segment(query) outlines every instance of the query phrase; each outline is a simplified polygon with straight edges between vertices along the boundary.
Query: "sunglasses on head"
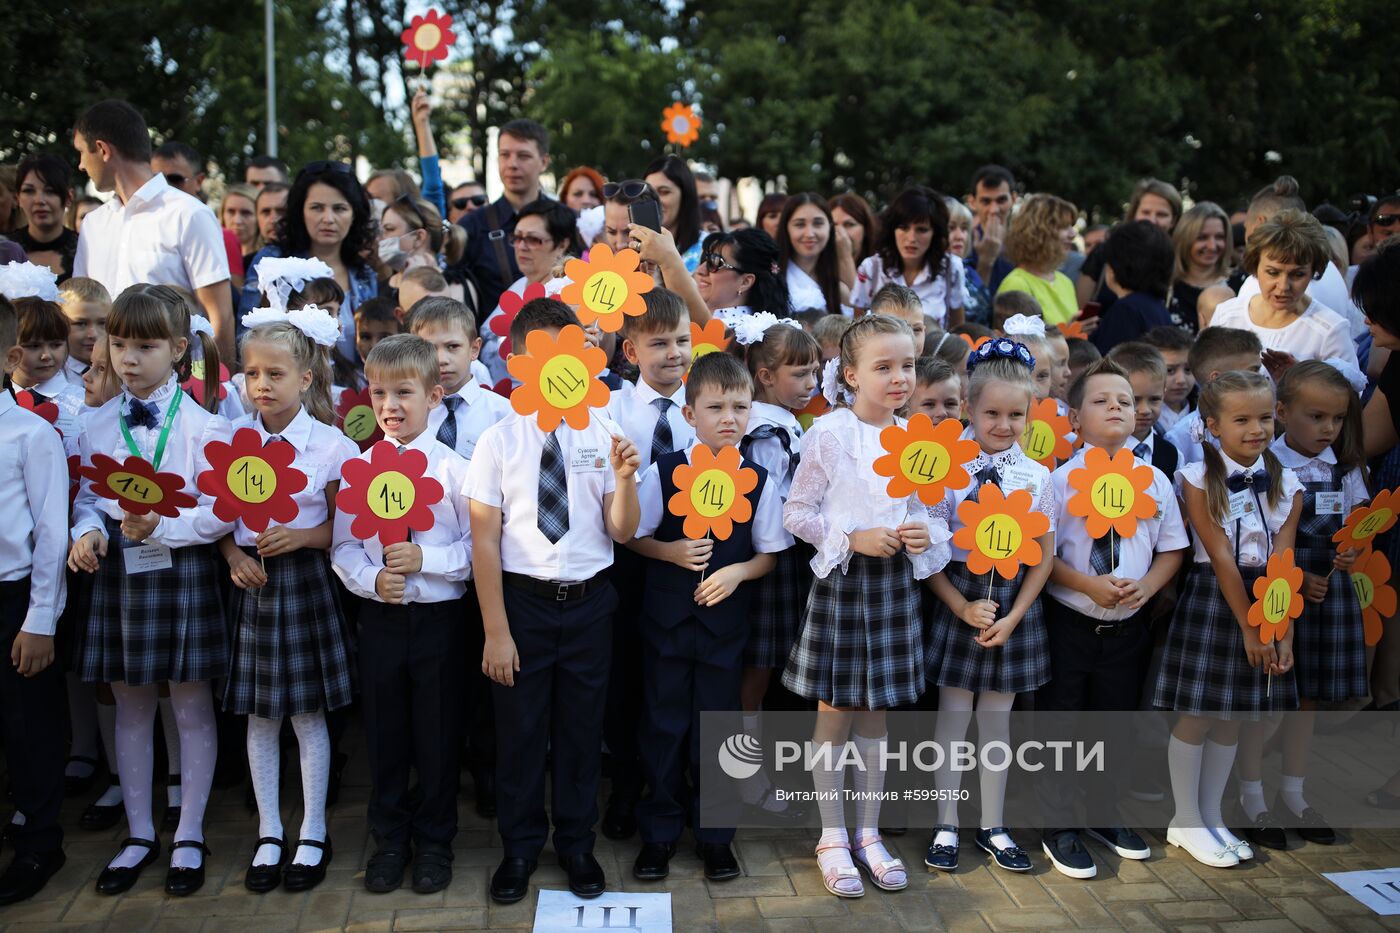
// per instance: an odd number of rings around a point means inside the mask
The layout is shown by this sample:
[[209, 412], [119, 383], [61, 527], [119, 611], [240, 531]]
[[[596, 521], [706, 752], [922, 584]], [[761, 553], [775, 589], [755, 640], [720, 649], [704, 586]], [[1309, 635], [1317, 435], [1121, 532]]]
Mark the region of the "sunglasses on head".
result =
[[305, 175], [323, 174], [325, 173], [352, 174], [352, 168], [348, 163], [326, 160], [319, 160], [306, 164], [299, 173], [299, 177]]
[[1378, 214], [1373, 221], [1374, 225], [1380, 227], [1387, 228], [1400, 222], [1400, 214]]
[[477, 194], [469, 196], [465, 196], [454, 198], [450, 202], [452, 207], [458, 210], [465, 210], [470, 204], [480, 208], [487, 203], [487, 196], [484, 194]]
[[620, 194], [630, 200], [640, 197], [650, 188], [645, 181], [633, 179], [617, 183], [605, 183], [603, 187], [603, 195], [605, 199], [611, 200]]

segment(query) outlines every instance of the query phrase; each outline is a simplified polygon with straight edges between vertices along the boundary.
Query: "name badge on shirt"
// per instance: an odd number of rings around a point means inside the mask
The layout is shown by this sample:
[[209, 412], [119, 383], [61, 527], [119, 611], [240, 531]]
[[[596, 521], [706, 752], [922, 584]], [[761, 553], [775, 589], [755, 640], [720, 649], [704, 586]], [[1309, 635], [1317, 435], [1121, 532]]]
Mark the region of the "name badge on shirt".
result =
[[1033, 499], [1039, 496], [1037, 471], [1032, 470], [1025, 467], [1014, 467], [1007, 470], [1001, 478], [1000, 486], [1006, 494], [1017, 490], [1024, 489], [1029, 491]]
[[585, 447], [576, 449], [572, 454], [570, 462], [570, 472], [575, 473], [602, 471], [608, 462], [597, 447]]
[[1319, 492], [1314, 495], [1315, 515], [1339, 515], [1344, 513], [1344, 494], [1338, 490], [1330, 492]]
[[1227, 520], [1234, 521], [1242, 519], [1243, 517], [1256, 511], [1256, 505], [1253, 495], [1246, 490], [1229, 495]]
[[169, 569], [173, 566], [172, 553], [171, 548], [158, 544], [143, 544], [122, 549], [126, 574], [131, 575]]

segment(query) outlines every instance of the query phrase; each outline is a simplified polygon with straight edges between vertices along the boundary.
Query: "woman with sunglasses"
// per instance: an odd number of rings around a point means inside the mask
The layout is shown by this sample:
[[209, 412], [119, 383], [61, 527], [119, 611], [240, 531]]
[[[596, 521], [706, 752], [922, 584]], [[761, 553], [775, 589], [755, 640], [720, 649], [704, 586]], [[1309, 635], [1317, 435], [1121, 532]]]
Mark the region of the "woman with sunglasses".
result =
[[388, 275], [383, 284], [389, 289], [398, 290], [403, 273], [409, 269], [425, 266], [442, 271], [448, 282], [452, 298], [465, 303], [476, 315], [477, 293], [466, 269], [456, 268], [465, 249], [466, 232], [460, 225], [444, 223], [437, 208], [425, 199], [405, 195], [386, 206], [380, 221], [377, 256]]
[[751, 228], [732, 232], [715, 234], [706, 240], [703, 258], [694, 276], [700, 293], [712, 315], [728, 309], [749, 313], [768, 312], [784, 318], [791, 313], [787, 286], [779, 265], [779, 246], [763, 231]]
[[354, 310], [365, 301], [378, 295], [378, 277], [363, 257], [376, 247], [368, 197], [347, 163], [328, 161], [311, 162], [298, 174], [288, 193], [286, 212], [278, 226], [276, 239], [256, 254], [240, 295], [240, 317], [258, 306], [262, 297], [258, 287], [257, 264], [264, 258], [289, 256], [320, 259], [330, 265], [336, 281], [346, 295], [339, 312], [341, 332], [337, 347], [347, 360], [359, 360], [355, 342]]

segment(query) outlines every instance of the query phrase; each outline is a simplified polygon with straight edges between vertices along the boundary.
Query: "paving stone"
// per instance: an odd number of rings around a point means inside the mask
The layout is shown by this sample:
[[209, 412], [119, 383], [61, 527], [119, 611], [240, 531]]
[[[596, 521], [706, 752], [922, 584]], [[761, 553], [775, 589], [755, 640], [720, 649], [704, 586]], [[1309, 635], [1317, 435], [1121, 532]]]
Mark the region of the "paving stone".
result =
[[406, 932], [468, 929], [481, 929], [486, 927], [488, 913], [486, 909], [437, 908], [439, 909], [401, 909], [396, 911], [393, 930]]
[[810, 896], [796, 895], [781, 897], [760, 896], [754, 899], [761, 915], [766, 918], [811, 917], [826, 917], [847, 916], [847, 911], [841, 899], [826, 892], [819, 896]]
[[1152, 903], [1152, 907], [1155, 912], [1169, 922], [1175, 922], [1185, 920], [1209, 920], [1238, 918], [1241, 914], [1230, 904], [1218, 899], [1206, 900], [1176, 901]]
[[983, 911], [982, 916], [993, 931], [1030, 931], [1074, 927], [1074, 922], [1063, 910], [1029, 909]]

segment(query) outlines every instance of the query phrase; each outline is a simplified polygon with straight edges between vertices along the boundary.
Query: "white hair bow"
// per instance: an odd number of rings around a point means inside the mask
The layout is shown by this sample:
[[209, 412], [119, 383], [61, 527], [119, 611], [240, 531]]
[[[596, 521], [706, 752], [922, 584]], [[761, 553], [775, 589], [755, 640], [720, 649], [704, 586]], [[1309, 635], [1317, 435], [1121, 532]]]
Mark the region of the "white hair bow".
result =
[[192, 337], [201, 334], [203, 334], [213, 339], [215, 335], [214, 329], [211, 322], [206, 318], [197, 314], [190, 314], [190, 333]]
[[1004, 334], [1008, 336], [1033, 336], [1039, 338], [1044, 338], [1046, 334], [1046, 326], [1043, 318], [1032, 316], [1017, 314], [1007, 319], [1004, 323], [1002, 329]]
[[840, 357], [838, 356], [827, 361], [823, 368], [821, 384], [821, 390], [824, 397], [830, 405], [835, 406], [842, 401], [849, 406], [852, 402], [854, 397], [850, 390], [842, 386], [839, 379]]
[[307, 305], [301, 308], [288, 312], [268, 307], [254, 309], [243, 316], [240, 322], [249, 330], [262, 325], [285, 323], [297, 328], [315, 344], [325, 347], [334, 346], [340, 335], [339, 323], [326, 311], [314, 305]]
[[322, 260], [311, 258], [269, 256], [260, 260], [256, 266], [259, 290], [267, 296], [272, 307], [285, 312], [291, 291], [301, 291], [309, 281], [318, 278], [331, 278], [334, 274], [330, 267]]
[[739, 316], [732, 322], [726, 321], [727, 326], [733, 326], [735, 339], [740, 345], [747, 346], [762, 341], [767, 330], [776, 326], [788, 326], [801, 329], [801, 323], [791, 318], [779, 318], [770, 312], [764, 312]]
[[12, 261], [0, 268], [0, 294], [11, 300], [26, 298], [37, 298], [47, 301], [58, 301], [59, 295], [56, 285], [57, 275], [47, 267], [28, 262]]

